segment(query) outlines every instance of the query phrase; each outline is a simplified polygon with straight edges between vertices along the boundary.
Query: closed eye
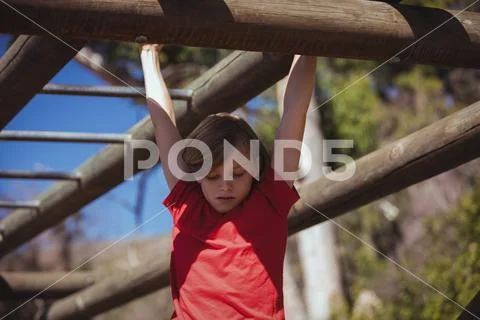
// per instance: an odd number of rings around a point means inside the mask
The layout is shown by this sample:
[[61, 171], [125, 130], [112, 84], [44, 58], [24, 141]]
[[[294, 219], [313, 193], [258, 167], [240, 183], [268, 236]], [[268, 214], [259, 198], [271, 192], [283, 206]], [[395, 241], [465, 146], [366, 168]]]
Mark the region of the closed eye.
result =
[[236, 177], [240, 177], [244, 175], [244, 172], [240, 173], [236, 173], [232, 176]]
[[[217, 179], [221, 176], [217, 175], [213, 175], [215, 176], [207, 176], [206, 179], [212, 181]], [[245, 172], [244, 170], [243, 172], [239, 173], [235, 173], [234, 172], [233, 177], [238, 178], [243, 176]]]

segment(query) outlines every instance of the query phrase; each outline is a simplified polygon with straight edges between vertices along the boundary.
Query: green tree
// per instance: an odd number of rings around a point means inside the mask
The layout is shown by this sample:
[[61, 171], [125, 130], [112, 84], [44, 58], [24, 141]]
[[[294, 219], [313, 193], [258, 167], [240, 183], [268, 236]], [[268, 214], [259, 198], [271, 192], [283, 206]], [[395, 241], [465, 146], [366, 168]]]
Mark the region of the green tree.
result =
[[[434, 320], [455, 319], [463, 310], [451, 300], [465, 306], [473, 297], [479, 289], [480, 277], [480, 180], [473, 187], [459, 202], [458, 206], [446, 214], [436, 215], [423, 221], [426, 230], [421, 240], [410, 247], [402, 247], [399, 256], [395, 258], [400, 265], [404, 266], [443, 294], [439, 293], [404, 271], [396, 267], [382, 255], [344, 233], [339, 233], [339, 241], [342, 246], [342, 255], [346, 265], [347, 279], [350, 285], [353, 302], [363, 289], [373, 290], [382, 299], [382, 308], [377, 310], [375, 319], [423, 320]], [[360, 238], [374, 245], [387, 256], [391, 254], [385, 246], [385, 241], [392, 237], [391, 230], [385, 228], [386, 221], [372, 204], [359, 209], [354, 218], [341, 217], [340, 222]]]

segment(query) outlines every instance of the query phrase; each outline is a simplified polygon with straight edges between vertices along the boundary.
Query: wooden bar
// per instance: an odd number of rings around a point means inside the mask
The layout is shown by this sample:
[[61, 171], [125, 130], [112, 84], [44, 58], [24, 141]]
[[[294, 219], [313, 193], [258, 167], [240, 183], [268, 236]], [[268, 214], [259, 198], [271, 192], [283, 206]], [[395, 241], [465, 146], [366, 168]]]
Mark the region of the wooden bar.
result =
[[[73, 49], [51, 36], [29, 36], [21, 35], [17, 39], [5, 53], [0, 60], [0, 130], [4, 128], [27, 103], [49, 82], [51, 78], [61, 70], [76, 54], [84, 45], [85, 41], [66, 39]], [[10, 9], [3, 7], [0, 11], [1, 16]], [[25, 18], [15, 14], [28, 22]]]
[[[43, 94], [58, 95], [90, 96], [105, 97], [114, 97], [137, 98], [145, 97], [146, 96], [144, 87], [110, 86], [78, 85], [70, 85], [52, 84], [48, 83], [39, 93]], [[168, 90], [172, 100], [184, 100], [189, 101], [192, 94], [191, 90], [175, 89], [170, 89]]]
[[168, 286], [170, 280], [169, 269], [169, 259], [160, 260], [154, 259], [149, 262], [124, 272], [120, 272], [98, 283], [79, 292], [53, 303], [47, 312], [45, 320], [76, 319], [86, 319], [153, 292], [163, 287]]
[[92, 133], [70, 132], [35, 131], [6, 130], [0, 131], [0, 141], [30, 141], [53, 142], [68, 142], [91, 143], [123, 144], [131, 138], [127, 134], [104, 133]]
[[[0, 208], [15, 209], [23, 208], [26, 209], [31, 209], [38, 210], [39, 208], [39, 203], [35, 201], [14, 201], [0, 200]], [[0, 233], [0, 242], [2, 238], [2, 236], [1, 231]]]
[[70, 274], [63, 272], [0, 272], [0, 300], [10, 300], [29, 299], [38, 294], [38, 298], [53, 299], [61, 298], [83, 289], [91, 285], [95, 282], [95, 277], [93, 273], [89, 272], [74, 272]]
[[[461, 67], [480, 68], [480, 13], [464, 12], [457, 16], [458, 11], [386, 3], [381, 1], [353, 0], [298, 1], [243, 0], [208, 1], [146, 0], [137, 1], [111, 0], [85, 1], [81, 0], [10, 0], [9, 4], [58, 36], [88, 39], [107, 39], [133, 42], [139, 36], [144, 36], [149, 42], [172, 43], [192, 46], [211, 47], [268, 52], [296, 53], [323, 56], [386, 61], [392, 58], [409, 62]], [[46, 32], [12, 10], [5, 8], [0, 11], [0, 32], [8, 33], [41, 34]], [[402, 51], [416, 41], [422, 39], [418, 43]], [[433, 33], [428, 33], [445, 23]]]
[[0, 170], [0, 179], [27, 179], [50, 180], [80, 180], [80, 177], [73, 175], [69, 173], [48, 171], [44, 172], [25, 171], [15, 170]]

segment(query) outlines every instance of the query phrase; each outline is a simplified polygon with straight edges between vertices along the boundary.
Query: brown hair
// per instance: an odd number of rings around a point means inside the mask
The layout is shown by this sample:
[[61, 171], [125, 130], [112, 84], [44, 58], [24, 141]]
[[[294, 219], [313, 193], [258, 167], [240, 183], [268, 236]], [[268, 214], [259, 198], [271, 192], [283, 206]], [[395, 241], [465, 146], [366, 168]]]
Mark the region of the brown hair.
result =
[[[263, 177], [267, 166], [270, 162], [270, 157], [265, 147], [251, 127], [243, 119], [225, 112], [209, 115], [188, 135], [187, 139], [197, 139], [205, 143], [211, 149], [213, 160], [212, 170], [224, 162], [223, 151], [223, 141], [226, 140], [236, 148], [249, 155], [250, 140], [259, 140], [260, 174], [260, 181]], [[181, 154], [182, 159], [186, 166], [187, 172], [196, 172], [201, 168], [204, 160], [202, 154], [198, 149], [191, 147], [186, 147]]]

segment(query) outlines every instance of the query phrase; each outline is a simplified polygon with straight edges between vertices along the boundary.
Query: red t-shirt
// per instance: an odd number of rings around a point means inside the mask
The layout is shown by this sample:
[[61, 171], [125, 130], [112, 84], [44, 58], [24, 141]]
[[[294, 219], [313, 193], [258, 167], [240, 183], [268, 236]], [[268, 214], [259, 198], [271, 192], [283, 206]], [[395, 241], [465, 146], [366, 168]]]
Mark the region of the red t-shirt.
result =
[[292, 205], [300, 198], [295, 187], [290, 188], [283, 180], [274, 180], [274, 171], [269, 165], [263, 179], [253, 187], [247, 199], [235, 208], [226, 213], [220, 213], [213, 208], [204, 197], [200, 185], [196, 182], [187, 182], [180, 179], [163, 202], [169, 209], [173, 218], [173, 246], [170, 263], [172, 296], [175, 310], [171, 319], [204, 319], [208, 320], [223, 319], [284, 319], [283, 300], [283, 266], [287, 236], [287, 215]]

